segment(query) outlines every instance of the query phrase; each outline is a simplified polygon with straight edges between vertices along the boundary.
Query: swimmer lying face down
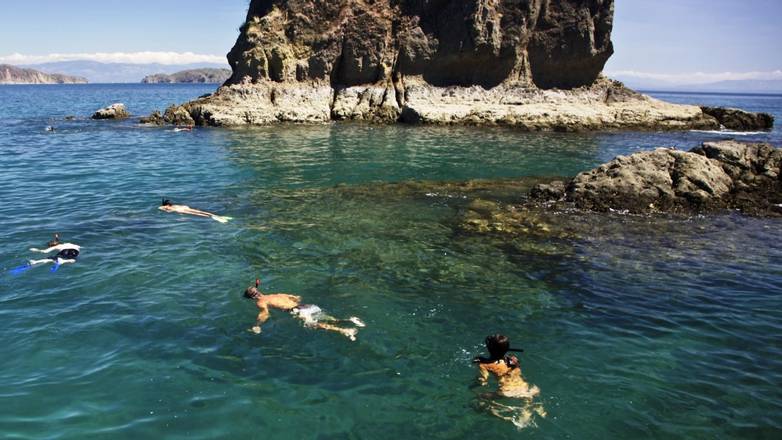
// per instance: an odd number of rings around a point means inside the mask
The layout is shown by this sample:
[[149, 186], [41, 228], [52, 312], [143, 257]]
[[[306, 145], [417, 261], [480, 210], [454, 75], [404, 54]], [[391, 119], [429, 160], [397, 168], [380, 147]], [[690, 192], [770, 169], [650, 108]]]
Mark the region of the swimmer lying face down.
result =
[[36, 248], [30, 248], [30, 251], [48, 254], [52, 252], [58, 252], [54, 256], [43, 259], [35, 260], [29, 260], [29, 265], [32, 266], [50, 263], [55, 263], [57, 266], [65, 264], [70, 264], [75, 263], [80, 252], [80, 246], [70, 243], [64, 243], [62, 244], [57, 244], [46, 249], [41, 250]]
[[210, 218], [221, 223], [227, 223], [232, 217], [221, 216], [211, 213], [191, 208], [185, 205], [175, 205], [169, 199], [164, 199], [159, 207], [160, 210], [168, 212], [191, 215]]
[[[261, 293], [259, 289], [261, 279], [257, 279], [254, 286], [248, 287], [244, 293], [245, 297], [256, 301], [256, 305], [260, 309], [255, 326], [249, 330], [257, 334], [261, 332], [261, 325], [269, 319], [270, 315], [269, 308], [275, 308], [289, 312], [304, 323], [305, 327], [320, 329], [337, 332], [347, 337], [352, 341], [356, 341], [356, 336], [359, 327], [365, 327], [364, 323], [357, 317], [351, 317], [347, 319], [337, 319], [326, 314], [316, 305], [302, 305], [300, 296], [282, 293], [268, 294]], [[351, 323], [356, 327], [349, 328], [341, 327], [336, 324]]]

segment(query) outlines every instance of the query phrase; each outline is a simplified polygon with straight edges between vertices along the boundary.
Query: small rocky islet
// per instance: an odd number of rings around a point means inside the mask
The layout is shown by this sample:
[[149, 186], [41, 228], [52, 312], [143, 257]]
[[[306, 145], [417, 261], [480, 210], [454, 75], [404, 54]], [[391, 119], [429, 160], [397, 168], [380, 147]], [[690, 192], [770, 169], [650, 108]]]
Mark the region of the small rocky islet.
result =
[[[141, 119], [150, 124], [229, 126], [261, 125], [280, 122], [321, 123], [338, 119], [379, 123], [501, 125], [531, 131], [653, 130], [770, 130], [774, 121], [771, 115], [734, 109], [671, 104], [636, 92], [600, 74], [612, 53], [613, 0], [585, 3], [577, 0], [547, 1], [452, 2], [384, 1], [369, 3], [358, 0], [338, 2], [252, 0], [239, 37], [227, 57], [233, 73], [215, 93]], [[668, 212], [690, 213], [734, 209], [757, 215], [779, 214], [779, 150], [769, 145], [726, 142], [702, 145], [689, 153], [665, 148], [619, 158], [566, 182], [551, 183], [523, 192], [526, 206], [568, 206], [589, 211]], [[501, 203], [490, 209], [487, 203], [476, 202], [480, 209], [467, 209], [466, 231], [527, 231], [541, 229]], [[505, 221], [490, 221], [504, 211]]]

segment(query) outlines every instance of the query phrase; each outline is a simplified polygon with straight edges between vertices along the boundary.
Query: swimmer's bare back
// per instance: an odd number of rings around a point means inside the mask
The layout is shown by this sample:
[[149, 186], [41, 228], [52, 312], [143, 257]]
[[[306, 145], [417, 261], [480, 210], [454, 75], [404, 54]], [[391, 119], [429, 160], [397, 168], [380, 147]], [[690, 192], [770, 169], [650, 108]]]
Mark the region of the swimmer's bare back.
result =
[[158, 208], [165, 212], [177, 213], [181, 214], [197, 216], [203, 217], [210, 218], [221, 223], [227, 223], [232, 217], [221, 216], [208, 212], [196, 209], [191, 208], [185, 205], [163, 205]]
[[273, 307], [285, 311], [289, 311], [298, 306], [301, 302], [301, 297], [296, 295], [281, 293], [277, 293], [273, 294], [264, 294], [258, 299], [256, 304], [261, 308], [264, 302], [266, 307]]

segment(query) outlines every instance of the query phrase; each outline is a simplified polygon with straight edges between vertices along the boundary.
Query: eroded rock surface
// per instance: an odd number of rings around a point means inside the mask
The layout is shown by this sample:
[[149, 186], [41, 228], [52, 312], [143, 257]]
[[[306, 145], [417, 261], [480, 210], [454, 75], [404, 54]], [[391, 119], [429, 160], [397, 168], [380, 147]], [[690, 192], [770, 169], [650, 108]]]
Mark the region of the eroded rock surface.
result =
[[233, 125], [266, 124], [283, 121], [311, 123], [338, 120], [440, 124], [509, 125], [529, 130], [680, 129], [719, 129], [721, 123], [698, 107], [665, 103], [634, 92], [599, 75], [613, 51], [610, 37], [613, 23], [614, 0], [429, 0], [252, 0], [246, 20], [228, 59], [233, 71], [231, 78], [215, 94], [184, 104], [196, 123], [204, 125]]
[[129, 114], [124, 104], [120, 103], [116, 103], [106, 107], [98, 110], [92, 115], [92, 119], [100, 120], [105, 119], [124, 119], [129, 117]]
[[782, 181], [779, 176], [782, 163], [782, 150], [763, 143], [744, 143], [733, 141], [707, 142], [688, 152], [664, 148], [619, 157], [590, 171], [579, 174], [568, 183], [564, 193], [558, 193], [545, 186], [537, 186], [529, 193], [533, 199], [552, 202], [565, 200], [579, 208], [598, 211], [623, 210], [634, 212], [699, 212], [726, 209], [740, 209], [751, 214], [769, 214], [782, 213]]
[[767, 113], [753, 113], [734, 108], [708, 107], [700, 107], [704, 113], [715, 118], [719, 123], [723, 127], [730, 130], [748, 131], [759, 130], [769, 130], [773, 128], [774, 117]]

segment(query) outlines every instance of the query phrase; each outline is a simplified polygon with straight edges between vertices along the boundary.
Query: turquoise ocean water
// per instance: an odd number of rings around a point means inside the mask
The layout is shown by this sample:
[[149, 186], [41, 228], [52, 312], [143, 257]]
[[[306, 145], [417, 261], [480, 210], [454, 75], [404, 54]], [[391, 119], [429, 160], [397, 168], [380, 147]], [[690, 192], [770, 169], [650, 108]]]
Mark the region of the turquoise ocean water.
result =
[[[732, 214], [686, 218], [571, 215], [579, 234], [555, 240], [532, 239], [511, 249], [495, 240], [456, 233], [453, 226], [462, 206], [453, 194], [410, 195], [382, 183], [573, 175], [619, 155], [660, 146], [691, 147], [726, 135], [700, 132], [670, 133], [529, 134], [502, 128], [452, 128], [335, 124], [244, 129], [199, 129], [190, 133], [84, 118], [103, 105], [123, 101], [137, 116], [210, 92], [210, 86], [172, 85], [0, 86], [0, 437], [45, 439], [122, 438], [471, 438], [477, 435], [548, 439], [657, 438], [781, 438], [782, 429], [782, 221]], [[526, 350], [520, 357], [525, 378], [542, 389], [537, 401], [548, 414], [522, 430], [483, 411], [470, 359], [481, 351], [484, 336], [501, 331]], [[306, 329], [284, 313], [274, 311], [261, 336], [248, 333], [257, 311], [240, 293], [259, 275], [268, 290], [296, 293], [336, 315], [358, 315], [368, 324], [353, 344], [341, 336]], [[26, 249], [43, 245], [54, 231], [84, 247], [79, 262], [53, 273], [41, 266], [16, 276], [7, 271], [34, 256]], [[774, 113], [782, 123], [782, 96], [655, 94], [670, 101], [735, 106]], [[156, 207], [162, 197], [234, 217], [229, 224], [162, 213]], [[782, 144], [782, 131], [739, 137]]]

